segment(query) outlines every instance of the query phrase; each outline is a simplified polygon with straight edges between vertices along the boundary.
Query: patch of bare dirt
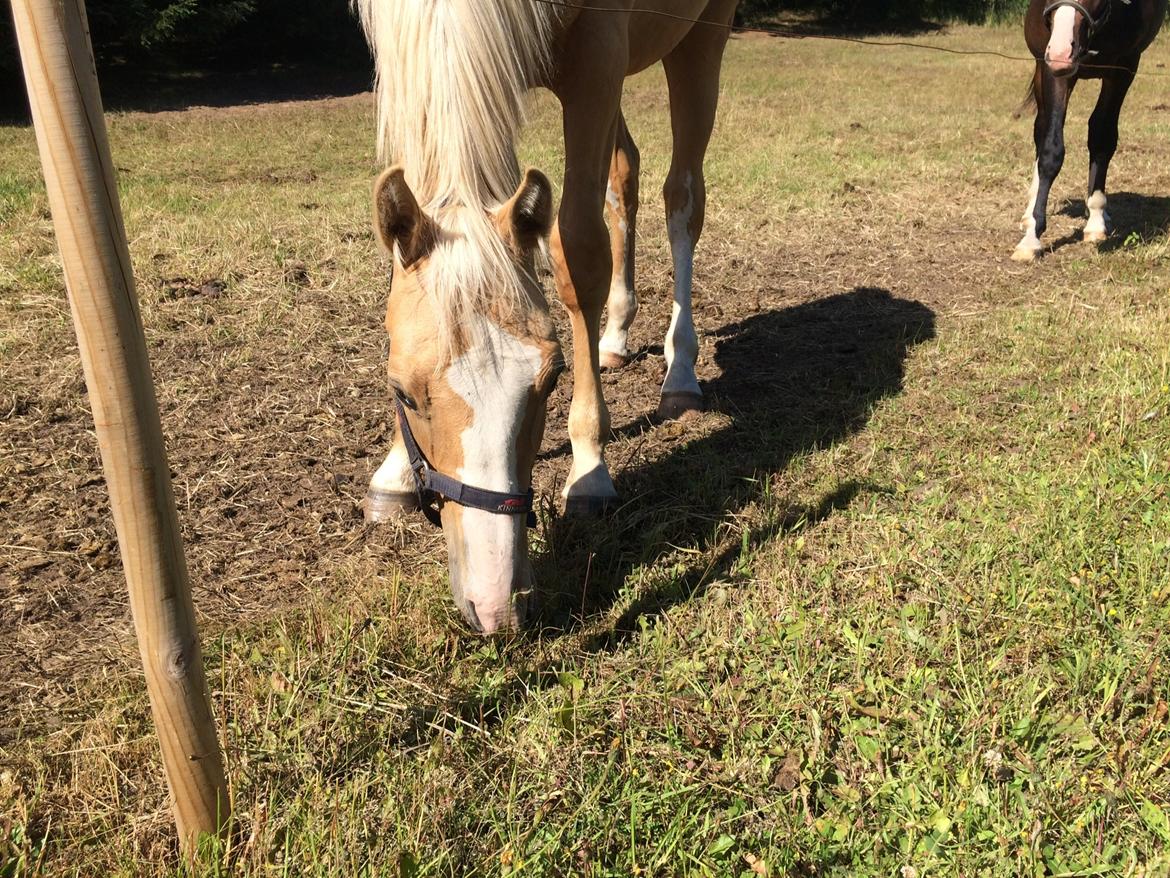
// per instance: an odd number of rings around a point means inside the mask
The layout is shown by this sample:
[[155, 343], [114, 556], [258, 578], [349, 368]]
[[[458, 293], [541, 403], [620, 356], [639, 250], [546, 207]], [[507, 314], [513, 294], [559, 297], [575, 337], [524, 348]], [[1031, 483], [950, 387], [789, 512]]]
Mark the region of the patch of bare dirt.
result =
[[[663, 222], [654, 208], [643, 211], [639, 287], [641, 310], [631, 338], [637, 356], [627, 368], [603, 376], [615, 434], [607, 456], [630, 509], [678, 509], [680, 492], [697, 517], [661, 531], [662, 540], [681, 539], [736, 509], [736, 485], [752, 473], [781, 471], [791, 456], [862, 428], [874, 403], [900, 391], [903, 361], [913, 346], [934, 336], [936, 315], [977, 312], [1035, 270], [1003, 259], [1011, 242], [974, 225], [892, 228], [868, 207], [863, 180], [841, 194], [840, 214], [830, 229], [785, 229], [766, 219], [711, 216], [698, 258], [694, 317], [701, 345], [698, 369], [712, 411], [686, 425], [653, 422], [664, 365], [661, 341], [671, 315], [670, 273]], [[155, 298], [148, 334], [198, 613], [207, 630], [278, 612], [350, 587], [344, 573], [355, 561], [410, 578], [443, 569], [442, 537], [421, 520], [383, 530], [364, 525], [359, 507], [369, 477], [389, 448], [390, 412], [385, 385], [382, 313], [355, 309], [346, 283], [318, 283], [331, 267], [297, 262], [287, 265], [285, 281], [296, 292], [295, 315], [274, 320], [262, 343], [244, 343], [231, 327], [258, 319], [264, 304], [235, 296], [230, 278], [170, 276], [140, 293]], [[124, 667], [133, 651], [128, 606], [85, 394], [68, 331], [63, 329], [45, 363], [16, 362], [0, 391], [0, 630], [0, 697], [25, 719], [37, 716], [52, 691], [63, 697], [77, 677], [112, 663]], [[548, 431], [535, 475], [536, 491], [553, 505], [569, 465], [566, 426], [571, 381], [566, 378], [550, 400]], [[340, 242], [370, 237], [356, 225], [334, 230]], [[619, 577], [630, 561], [616, 556], [608, 576]]]

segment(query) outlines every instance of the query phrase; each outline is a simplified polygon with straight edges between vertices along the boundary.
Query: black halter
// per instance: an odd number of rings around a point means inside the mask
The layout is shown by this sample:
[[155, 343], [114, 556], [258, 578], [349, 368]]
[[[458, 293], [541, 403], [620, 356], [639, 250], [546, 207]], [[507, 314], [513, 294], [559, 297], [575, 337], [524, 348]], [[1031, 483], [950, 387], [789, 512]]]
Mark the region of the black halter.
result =
[[525, 515], [528, 528], [535, 528], [537, 523], [534, 508], [534, 491], [530, 488], [525, 494], [513, 494], [491, 491], [466, 485], [454, 478], [434, 470], [421, 450], [411, 430], [402, 401], [396, 400], [398, 418], [421, 508], [427, 519], [437, 526], [441, 526], [439, 511], [433, 504], [442, 500], [448, 500], [465, 507], [502, 515]]
[[[1077, 0], [1055, 0], [1046, 6], [1043, 11], [1043, 17], [1046, 22], [1050, 22], [1051, 14], [1060, 7], [1070, 7], [1081, 14], [1085, 19], [1088, 25], [1090, 39], [1108, 21], [1112, 8], [1112, 0], [1106, 0], [1104, 7], [1098, 18], [1094, 18], [1085, 5]], [[1121, 0], [1124, 4], [1129, 5], [1130, 0]]]

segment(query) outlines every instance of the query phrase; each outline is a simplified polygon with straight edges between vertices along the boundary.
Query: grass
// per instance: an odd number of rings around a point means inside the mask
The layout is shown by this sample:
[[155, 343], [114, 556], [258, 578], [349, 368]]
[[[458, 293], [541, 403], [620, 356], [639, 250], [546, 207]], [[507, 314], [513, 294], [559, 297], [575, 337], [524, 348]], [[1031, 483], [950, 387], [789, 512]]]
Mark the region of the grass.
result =
[[[1010, 118], [1029, 72], [1006, 62], [818, 43], [744, 38], [731, 46], [710, 170], [711, 207], [699, 265], [700, 372], [716, 408], [695, 425], [645, 425], [661, 361], [654, 351], [606, 384], [619, 432], [609, 452], [628, 505], [610, 521], [583, 526], [547, 513], [532, 547], [554, 628], [504, 641], [469, 638], [450, 607], [439, 539], [414, 522], [399, 531], [364, 530], [351, 514], [386, 440], [380, 312], [384, 272], [366, 228], [372, 122], [368, 100], [112, 117], [111, 132], [203, 624], [208, 670], [230, 768], [240, 875], [1168, 875], [1170, 734], [1167, 730], [1170, 600], [1170, 295], [1167, 123], [1159, 79], [1140, 79], [1130, 97], [1112, 180], [1118, 235], [1100, 250], [1063, 242], [1037, 267], [1009, 263], [1031, 167], [1028, 122]], [[14, 636], [0, 648], [0, 691], [11, 708], [0, 730], [0, 876], [182, 874], [173, 840], [161, 770], [118, 578], [31, 132], [2, 128], [0, 192], [0, 503], [0, 624]], [[669, 131], [658, 73], [631, 82], [626, 111], [645, 158], [637, 345], [652, 346], [665, 328], [669, 263], [654, 190], [665, 171]], [[1079, 190], [1090, 88], [1082, 88], [1069, 123], [1070, 157], [1054, 197], [1050, 243], [1069, 236], [1080, 221], [1059, 211]], [[561, 168], [554, 106], [541, 96], [522, 154], [555, 176]], [[1015, 31], [958, 28], [928, 41], [1014, 51]], [[547, 495], [567, 466], [555, 415], [537, 475]], [[1169, 50], [1156, 45], [1145, 67], [1157, 71]], [[222, 296], [199, 293], [209, 278], [227, 284]]]

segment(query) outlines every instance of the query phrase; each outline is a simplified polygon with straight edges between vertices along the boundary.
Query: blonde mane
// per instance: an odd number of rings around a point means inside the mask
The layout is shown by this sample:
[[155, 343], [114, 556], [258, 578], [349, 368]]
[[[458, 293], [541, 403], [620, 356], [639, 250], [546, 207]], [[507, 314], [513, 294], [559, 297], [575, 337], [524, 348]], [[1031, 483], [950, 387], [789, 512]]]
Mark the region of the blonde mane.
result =
[[385, 163], [400, 163], [419, 203], [443, 230], [421, 280], [436, 304], [443, 333], [452, 340], [488, 302], [527, 304], [517, 267], [487, 213], [511, 198], [520, 180], [514, 145], [523, 121], [526, 91], [541, 80], [548, 66], [553, 17], [548, 6], [532, 0], [353, 0], [375, 58], [378, 156]]

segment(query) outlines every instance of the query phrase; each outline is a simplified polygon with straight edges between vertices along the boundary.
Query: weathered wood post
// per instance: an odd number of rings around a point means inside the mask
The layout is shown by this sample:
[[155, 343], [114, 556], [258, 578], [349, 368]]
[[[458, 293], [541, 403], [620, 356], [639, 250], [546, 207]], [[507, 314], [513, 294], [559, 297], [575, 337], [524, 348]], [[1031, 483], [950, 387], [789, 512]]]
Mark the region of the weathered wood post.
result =
[[229, 804], [221, 754], [208, 700], [205, 677], [150, 365], [142, 328], [83, 0], [13, 0], [14, 18], [44, 174], [130, 597], [130, 601], [181, 843], [190, 853], [200, 833], [225, 833], [229, 819]]

